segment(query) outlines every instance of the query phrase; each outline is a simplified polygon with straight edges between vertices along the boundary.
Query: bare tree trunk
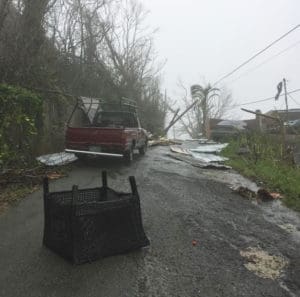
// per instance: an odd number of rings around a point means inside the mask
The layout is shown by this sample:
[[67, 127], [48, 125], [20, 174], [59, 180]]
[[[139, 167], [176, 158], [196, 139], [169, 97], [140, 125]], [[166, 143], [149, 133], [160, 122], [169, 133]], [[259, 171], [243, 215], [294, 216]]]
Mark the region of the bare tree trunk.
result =
[[9, 12], [10, 2], [10, 0], [1, 0], [0, 3], [0, 34], [1, 32], [1, 31], [4, 25], [5, 20]]

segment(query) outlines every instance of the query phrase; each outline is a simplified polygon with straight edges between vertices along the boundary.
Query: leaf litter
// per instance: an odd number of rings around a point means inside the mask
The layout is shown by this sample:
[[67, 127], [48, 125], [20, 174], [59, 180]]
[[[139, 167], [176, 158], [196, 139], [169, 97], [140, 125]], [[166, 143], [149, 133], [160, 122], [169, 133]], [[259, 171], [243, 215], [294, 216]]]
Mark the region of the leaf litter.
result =
[[288, 265], [288, 261], [283, 258], [283, 257], [271, 255], [265, 251], [259, 248], [255, 247], [250, 247], [245, 250], [240, 251], [240, 255], [248, 261], [244, 265], [248, 270], [254, 273], [258, 276], [262, 278], [270, 279], [274, 280], [280, 277], [282, 273], [284, 268]]

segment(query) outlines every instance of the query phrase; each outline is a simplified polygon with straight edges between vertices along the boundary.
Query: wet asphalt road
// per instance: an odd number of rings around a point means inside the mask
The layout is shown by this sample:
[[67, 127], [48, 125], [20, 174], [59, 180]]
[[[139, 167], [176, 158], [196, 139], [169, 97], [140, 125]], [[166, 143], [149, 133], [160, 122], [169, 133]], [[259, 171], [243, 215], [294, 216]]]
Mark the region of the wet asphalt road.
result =
[[[291, 234], [280, 228], [268, 218], [275, 215], [231, 192], [227, 185], [210, 179], [202, 170], [164, 156], [169, 148], [157, 147], [149, 150], [146, 156], [137, 158], [130, 167], [115, 160], [90, 160], [86, 163], [80, 162], [74, 163], [68, 177], [50, 183], [50, 191], [68, 189], [75, 183], [82, 187], [90, 187], [99, 186], [102, 168], [108, 170], [108, 185], [119, 190], [129, 191], [128, 175], [136, 175], [143, 213], [144, 228], [151, 242], [151, 247], [124, 255], [106, 258], [92, 263], [79, 266], [73, 266], [42, 246], [43, 219], [42, 190], [32, 194], [4, 214], [0, 216], [0, 297], [32, 296], [55, 297], [77, 296], [86, 297], [117, 297], [194, 296], [213, 297], [253, 296], [291, 297], [300, 296], [300, 242]], [[245, 261], [240, 255], [240, 250], [258, 246], [272, 254], [284, 257], [289, 263], [281, 278], [275, 281], [261, 278], [246, 269], [244, 265]], [[196, 246], [191, 245], [193, 240], [197, 242]]]

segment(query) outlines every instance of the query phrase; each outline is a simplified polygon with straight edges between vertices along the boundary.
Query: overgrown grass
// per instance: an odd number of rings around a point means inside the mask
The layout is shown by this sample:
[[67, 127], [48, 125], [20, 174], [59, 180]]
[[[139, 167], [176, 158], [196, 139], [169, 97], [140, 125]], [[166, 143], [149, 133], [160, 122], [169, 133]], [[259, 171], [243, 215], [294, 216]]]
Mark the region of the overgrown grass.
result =
[[[231, 141], [228, 147], [223, 150], [222, 154], [229, 158], [228, 164], [241, 173], [253, 180], [263, 182], [269, 190], [280, 192], [284, 197], [283, 201], [287, 206], [300, 212], [300, 169], [295, 167], [291, 164], [282, 158], [280, 144], [276, 143], [276, 141], [268, 139], [267, 137], [259, 136], [252, 140], [255, 144], [255, 150], [247, 145], [247, 141], [249, 145], [249, 139], [242, 139]], [[242, 155], [238, 154], [240, 146], [247, 147], [249, 153]]]

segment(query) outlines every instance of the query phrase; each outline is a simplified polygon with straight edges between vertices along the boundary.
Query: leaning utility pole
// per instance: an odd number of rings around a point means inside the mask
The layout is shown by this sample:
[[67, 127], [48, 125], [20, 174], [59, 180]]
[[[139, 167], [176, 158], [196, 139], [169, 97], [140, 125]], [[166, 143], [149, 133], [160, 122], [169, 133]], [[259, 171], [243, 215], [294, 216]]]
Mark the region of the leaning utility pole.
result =
[[171, 121], [168, 126], [164, 129], [164, 134], [166, 135], [171, 127], [177, 122], [189, 111], [198, 103], [198, 100], [196, 100], [189, 106], [179, 115], [178, 114], [180, 110], [181, 109], [177, 109], [175, 112], [169, 105], [169, 110], [174, 113], [174, 115]]

